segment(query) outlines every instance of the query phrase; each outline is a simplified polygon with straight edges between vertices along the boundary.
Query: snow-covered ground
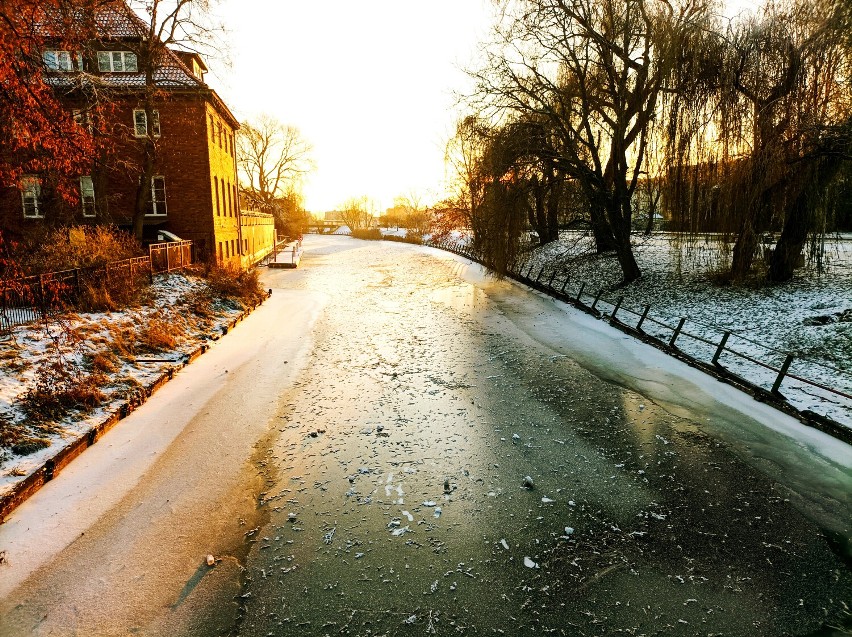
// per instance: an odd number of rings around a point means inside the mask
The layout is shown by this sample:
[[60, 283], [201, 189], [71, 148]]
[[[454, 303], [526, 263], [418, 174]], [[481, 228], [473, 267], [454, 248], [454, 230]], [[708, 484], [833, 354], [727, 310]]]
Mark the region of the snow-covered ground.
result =
[[[205, 342], [221, 334], [222, 327], [236, 318], [244, 309], [237, 303], [217, 297], [202, 278], [178, 273], [158, 276], [139, 305], [125, 311], [74, 314], [41, 323], [18, 326], [0, 342], [0, 496], [6, 493], [60, 450], [105, 420], [124, 403], [138, 395], [139, 390], [153, 381]], [[59, 420], [38, 413], [37, 406], [27, 406], [25, 394], [49, 377], [56, 383], [58, 368], [69, 374], [67, 387], [89, 382], [106, 396], [100, 405], [90, 410], [72, 409]], [[152, 347], [154, 343], [172, 340], [173, 346]]]
[[[644, 331], [668, 343], [683, 316], [687, 318], [676, 344], [684, 353], [710, 363], [725, 332], [732, 332], [718, 362], [730, 371], [770, 390], [788, 354], [795, 357], [779, 390], [797, 408], [826, 416], [852, 427], [852, 235], [837, 236], [827, 241], [821, 272], [814, 264], [808, 264], [788, 283], [767, 286], [719, 284], [719, 275], [729, 261], [731, 245], [720, 243], [715, 236], [702, 236], [685, 239], [665, 233], [634, 237], [636, 258], [644, 275], [626, 287], [618, 287], [621, 275], [615, 255], [594, 256], [591, 239], [586, 233], [563, 233], [559, 241], [531, 250], [517, 270], [546, 284], [553, 276], [553, 287], [576, 296], [583, 286], [583, 302], [590, 306], [600, 290], [604, 290], [596, 307], [609, 316], [619, 298], [623, 297], [617, 316], [624, 323], [635, 327], [646, 305], [651, 307], [642, 326]], [[829, 392], [816, 385], [826, 386], [840, 393]]]

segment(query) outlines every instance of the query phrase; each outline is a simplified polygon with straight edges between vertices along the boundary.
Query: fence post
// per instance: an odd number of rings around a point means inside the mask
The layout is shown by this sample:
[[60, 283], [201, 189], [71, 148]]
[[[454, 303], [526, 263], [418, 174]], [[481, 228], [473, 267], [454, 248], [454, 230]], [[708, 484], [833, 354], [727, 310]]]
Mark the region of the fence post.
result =
[[731, 334], [730, 330], [723, 333], [723, 335], [718, 346], [716, 351], [711, 361], [713, 365], [719, 365], [719, 359], [722, 353]]
[[586, 282], [582, 282], [577, 295], [576, 299], [578, 303], [582, 304], [581, 297], [586, 286]]
[[675, 347], [675, 343], [686, 321], [686, 317], [682, 317], [669, 342], [669, 347], [673, 348]]
[[783, 364], [775, 381], [771, 390], [772, 394], [780, 396], [779, 391], [782, 382], [788, 371], [790, 366], [793, 361], [794, 357], [790, 354], [788, 354]]
[[603, 292], [603, 288], [599, 289], [595, 297], [592, 305], [591, 308], [594, 311], [596, 308], [596, 306]]
[[650, 309], [650, 305], [645, 305], [642, 313], [638, 322], [636, 326], [636, 330], [641, 332], [642, 331], [641, 327], [644, 321], [645, 320]]
[[552, 274], [548, 283], [548, 288], [549, 286], [552, 290], [553, 288], [553, 282], [555, 278], [557, 273], [555, 269], [554, 272]]
[[536, 280], [537, 283], [541, 281], [540, 280], [544, 270], [544, 266], [543, 265], [539, 272], [537, 277]]
[[624, 299], [624, 295], [618, 297], [617, 301], [610, 317], [610, 321], [617, 321], [616, 315]]
[[564, 294], [565, 293], [565, 289], [570, 279], [570, 275], [566, 275], [565, 281], [564, 281], [562, 286], [560, 292]]

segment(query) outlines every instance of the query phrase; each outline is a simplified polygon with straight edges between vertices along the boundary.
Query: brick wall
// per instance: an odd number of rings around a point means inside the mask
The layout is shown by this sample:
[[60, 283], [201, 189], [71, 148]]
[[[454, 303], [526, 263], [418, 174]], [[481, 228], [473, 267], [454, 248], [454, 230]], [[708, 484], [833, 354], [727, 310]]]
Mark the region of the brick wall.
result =
[[[241, 266], [248, 245], [241, 233], [234, 144], [235, 121], [224, 116], [209, 93], [170, 94], [157, 101], [161, 133], [157, 143], [156, 175], [165, 178], [166, 214], [146, 217], [146, 227], [166, 229], [195, 243], [197, 258], [215, 257], [219, 262]], [[13, 236], [56, 223], [108, 223], [124, 226], [131, 224], [141, 161], [141, 144], [134, 134], [133, 109], [142, 107], [141, 100], [129, 95], [115, 105], [109, 126], [117, 141], [117, 151], [106, 169], [95, 176], [97, 216], [93, 219], [84, 218], [80, 209], [46, 203], [45, 220], [24, 219], [20, 191], [13, 188], [0, 189], [0, 226]]]

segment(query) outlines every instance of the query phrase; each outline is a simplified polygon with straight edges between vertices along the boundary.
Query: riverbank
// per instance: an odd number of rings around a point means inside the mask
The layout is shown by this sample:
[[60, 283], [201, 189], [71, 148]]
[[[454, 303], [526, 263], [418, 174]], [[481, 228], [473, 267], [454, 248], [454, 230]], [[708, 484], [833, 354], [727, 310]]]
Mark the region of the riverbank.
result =
[[203, 353], [256, 306], [243, 300], [217, 292], [206, 279], [188, 273], [159, 275], [137, 304], [121, 311], [63, 314], [35, 324], [18, 325], [0, 346], [0, 520], [95, 442], [118, 422], [132, 412], [181, 369]]

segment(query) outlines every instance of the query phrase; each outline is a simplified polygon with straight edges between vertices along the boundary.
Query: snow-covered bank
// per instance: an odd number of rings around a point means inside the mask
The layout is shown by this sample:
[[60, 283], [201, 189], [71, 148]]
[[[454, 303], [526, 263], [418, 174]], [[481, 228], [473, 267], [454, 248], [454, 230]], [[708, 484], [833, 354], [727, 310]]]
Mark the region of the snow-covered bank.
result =
[[[63, 315], [39, 324], [20, 325], [0, 343], [0, 414], [3, 438], [0, 448], [0, 497], [4, 497], [65, 448], [109, 420], [119, 409], [130, 409], [142, 399], [141, 392], [170, 370], [180, 368], [190, 354], [216, 339], [244, 310], [238, 303], [216, 296], [202, 278], [180, 273], [158, 276], [139, 304], [122, 311]], [[83, 407], [63, 409], [55, 405], [42, 409], [41, 402], [51, 399], [50, 393], [79, 386], [100, 393], [99, 405], [89, 410]], [[37, 389], [43, 394], [27, 399]]]
[[[305, 363], [310, 344], [309, 331], [324, 301], [320, 296], [276, 290], [272, 297], [163, 388], [63, 471], [61, 478], [50, 482], [16, 510], [0, 528], [0, 551], [5, 551], [7, 563], [0, 578], [0, 599], [77, 538], [146, 478], [166, 482], [155, 490], [159, 499], [143, 511], [132, 505], [133, 515], [150, 520], [160, 515], [159, 507], [179, 506], [186, 481], [207, 480], [203, 499], [194, 494], [192, 503], [185, 503], [185, 514], [204, 524], [204, 507], [219, 506], [222, 491], [234, 487], [241, 466], [246, 462], [258, 437], [265, 432], [270, 419], [274, 418], [281, 385], [292, 383]], [[124, 541], [130, 547], [136, 535], [148, 532], [139, 519], [139, 528], [129, 528]], [[178, 465], [178, 477], [161, 468], [167, 457], [171, 465]], [[171, 445], [183, 446], [181, 453], [168, 452]], [[257, 339], [259, 333], [269, 337]]]
[[[852, 237], [840, 236], [828, 243], [821, 273], [812, 265], [801, 270], [791, 282], [763, 287], [721, 285], [713, 283], [729, 255], [730, 245], [719, 244], [716, 237], [705, 236], [686, 240], [664, 234], [635, 238], [635, 253], [644, 276], [628, 286], [617, 288], [621, 276], [614, 255], [593, 255], [589, 237], [579, 233], [563, 233], [561, 240], [533, 250], [517, 271], [548, 283], [575, 296], [583, 288], [583, 301], [589, 306], [602, 290], [597, 307], [609, 315], [622, 297], [618, 318], [631, 327], [637, 324], [646, 306], [651, 307], [641, 327], [649, 334], [667, 343], [682, 318], [687, 318], [676, 346], [686, 354], [710, 364], [726, 331], [731, 333], [719, 361], [725, 368], [766, 389], [771, 389], [788, 354], [794, 357], [780, 391], [800, 411], [808, 410], [852, 428], [852, 377]], [[834, 389], [835, 394], [809, 383]]]
[[[518, 284], [508, 281], [494, 281], [483, 267], [462, 257], [432, 248], [424, 248], [437, 256], [456, 261], [455, 274], [486, 291], [488, 296], [507, 316], [532, 338], [547, 345], [558, 356], [568, 356], [600, 377], [638, 392], [677, 415], [698, 415], [706, 432], [730, 445], [751, 463], [757, 464], [770, 475], [783, 475], [795, 485], [798, 492], [809, 494], [814, 502], [819, 502], [822, 492], [836, 493], [839, 498], [848, 498], [847, 485], [852, 472], [852, 446], [810, 427], [737, 389], [714, 378], [568, 305], [536, 291], [519, 293]], [[835, 512], [827, 510], [821, 513], [828, 518], [834, 518]]]

